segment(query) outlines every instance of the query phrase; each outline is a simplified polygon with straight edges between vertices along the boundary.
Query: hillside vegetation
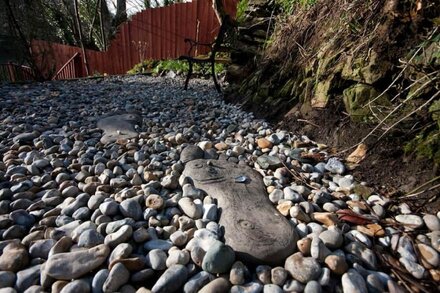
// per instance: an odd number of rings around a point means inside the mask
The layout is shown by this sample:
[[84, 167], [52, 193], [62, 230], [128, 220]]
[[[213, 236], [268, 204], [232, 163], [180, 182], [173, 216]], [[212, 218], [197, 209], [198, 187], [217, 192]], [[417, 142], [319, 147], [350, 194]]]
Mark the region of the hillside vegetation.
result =
[[[368, 150], [370, 161], [365, 164], [379, 179], [385, 178], [381, 172], [394, 171], [396, 164], [407, 163], [408, 172], [419, 173], [414, 180], [398, 180], [394, 182], [378, 181], [403, 188], [404, 192], [433, 177], [440, 162], [440, 141], [439, 137], [440, 115], [440, 28], [440, 8], [435, 1], [377, 1], [314, 1], [310, 0], [296, 1], [279, 0], [275, 1], [249, 1], [241, 1], [240, 24], [238, 42], [247, 42], [248, 46], [239, 45], [240, 49], [235, 53], [236, 61], [231, 70], [233, 84], [229, 98], [233, 100], [240, 99], [246, 107], [265, 117], [281, 123], [285, 127], [313, 136], [318, 136], [337, 148], [337, 155], [346, 156], [358, 147]], [[249, 57], [242, 62], [250, 45], [254, 49], [257, 57]], [[266, 33], [261, 42], [256, 42], [258, 29]], [[257, 26], [264, 22], [264, 29]], [[389, 158], [399, 162], [387, 162]], [[408, 164], [417, 158], [417, 163]]]

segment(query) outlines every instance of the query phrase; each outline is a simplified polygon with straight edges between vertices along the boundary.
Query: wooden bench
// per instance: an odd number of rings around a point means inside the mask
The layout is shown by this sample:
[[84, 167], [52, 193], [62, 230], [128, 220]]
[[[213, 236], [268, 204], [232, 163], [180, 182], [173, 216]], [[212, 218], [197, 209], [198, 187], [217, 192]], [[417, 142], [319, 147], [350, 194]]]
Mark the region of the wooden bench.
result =
[[[215, 72], [215, 63], [221, 63], [225, 64], [230, 63], [230, 58], [226, 57], [220, 57], [216, 54], [222, 52], [227, 52], [229, 48], [222, 46], [227, 32], [230, 29], [232, 22], [229, 16], [227, 15], [222, 19], [222, 23], [220, 27], [219, 32], [214, 42], [210, 43], [201, 43], [191, 39], [185, 39], [185, 42], [190, 45], [187, 55], [180, 56], [178, 60], [184, 60], [188, 61], [189, 65], [189, 70], [186, 79], [184, 89], [187, 90], [188, 84], [190, 79], [193, 72], [193, 63], [201, 64], [208, 63], [211, 65], [211, 72], [214, 82], [216, 88], [219, 93], [221, 93], [221, 88], [218, 82]], [[202, 46], [211, 48], [210, 52], [206, 55], [202, 56], [193, 56], [193, 50], [198, 46]]]

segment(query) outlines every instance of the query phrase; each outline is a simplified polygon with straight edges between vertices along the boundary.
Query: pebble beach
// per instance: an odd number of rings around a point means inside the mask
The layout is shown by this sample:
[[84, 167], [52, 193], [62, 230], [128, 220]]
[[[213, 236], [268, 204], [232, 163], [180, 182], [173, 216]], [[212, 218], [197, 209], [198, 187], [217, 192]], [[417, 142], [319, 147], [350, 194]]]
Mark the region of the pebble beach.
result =
[[[302, 135], [279, 129], [232, 104], [225, 103], [210, 81], [193, 79], [187, 92], [182, 89], [183, 81], [178, 78], [157, 78], [145, 76], [127, 76], [0, 86], [0, 292], [258, 292], [342, 292], [346, 293], [405, 292], [408, 282], [402, 282], [402, 275], [418, 282], [440, 282], [440, 214], [418, 214], [405, 203], [396, 203], [370, 188], [368, 182], [357, 182], [342, 158], [332, 156], [329, 146]], [[187, 146], [197, 146], [205, 160], [223, 160], [251, 167], [261, 175], [268, 205], [288, 220], [294, 232], [293, 253], [277, 264], [248, 263], [224, 240], [225, 227], [219, 224], [222, 214], [214, 195], [195, 187], [190, 177], [184, 175], [185, 163], [181, 156]], [[137, 137], [102, 143], [103, 131], [96, 124], [103, 117], [122, 113], [137, 113], [142, 118], [135, 127]], [[248, 177], [244, 174], [234, 180], [243, 185]]]

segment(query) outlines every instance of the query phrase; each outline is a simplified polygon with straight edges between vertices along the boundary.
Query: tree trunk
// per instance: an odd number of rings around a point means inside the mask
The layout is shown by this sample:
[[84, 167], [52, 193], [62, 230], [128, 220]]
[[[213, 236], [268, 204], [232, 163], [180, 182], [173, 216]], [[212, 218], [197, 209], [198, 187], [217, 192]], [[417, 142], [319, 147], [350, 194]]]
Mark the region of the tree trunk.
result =
[[120, 24], [127, 20], [126, 5], [126, 0], [117, 0], [116, 14], [115, 19], [115, 28]]
[[87, 77], [89, 74], [89, 70], [88, 66], [87, 57], [83, 42], [82, 33], [81, 23], [79, 15], [78, 2], [78, 0], [74, 0], [75, 19], [77, 25], [79, 36], [80, 44], [82, 52], [84, 65], [85, 65], [86, 75]]

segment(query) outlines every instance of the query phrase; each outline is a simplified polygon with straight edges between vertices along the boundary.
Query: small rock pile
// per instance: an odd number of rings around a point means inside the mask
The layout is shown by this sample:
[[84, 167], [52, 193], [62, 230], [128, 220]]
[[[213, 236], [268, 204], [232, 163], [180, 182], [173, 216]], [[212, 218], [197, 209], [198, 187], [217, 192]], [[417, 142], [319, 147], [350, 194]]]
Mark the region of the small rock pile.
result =
[[[390, 201], [369, 188], [366, 183], [357, 183], [340, 160], [328, 156], [326, 146], [271, 126], [234, 106], [223, 103], [209, 82], [197, 81], [197, 90], [181, 91], [181, 81], [132, 76], [70, 82], [55, 82], [18, 86], [4, 86], [0, 88], [0, 271], [0, 292], [307, 292], [399, 292], [408, 286], [417, 286], [406, 280], [413, 279], [422, 282], [439, 281], [440, 215], [415, 215], [405, 203], [390, 209]], [[270, 200], [276, 209], [290, 221], [298, 234], [297, 251], [278, 265], [243, 263], [223, 240], [223, 229], [217, 222], [221, 216], [215, 201], [209, 194], [193, 186], [190, 178], [181, 176], [185, 166], [179, 155], [187, 145], [198, 145], [205, 158], [223, 160], [250, 165], [260, 172]], [[143, 118], [138, 137], [105, 144], [101, 143], [102, 131], [96, 127], [97, 120], [108, 113], [139, 111]]]

